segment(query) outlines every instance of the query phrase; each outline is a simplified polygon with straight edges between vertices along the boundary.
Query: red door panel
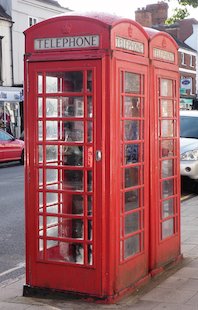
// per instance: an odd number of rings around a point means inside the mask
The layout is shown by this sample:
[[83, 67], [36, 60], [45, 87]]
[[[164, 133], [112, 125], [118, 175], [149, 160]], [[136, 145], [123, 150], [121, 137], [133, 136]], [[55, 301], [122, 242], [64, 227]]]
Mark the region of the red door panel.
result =
[[[28, 257], [32, 257], [27, 263], [28, 272], [27, 276], [32, 286], [52, 288], [63, 290], [88, 293], [93, 295], [101, 291], [101, 258], [102, 254], [100, 234], [101, 224], [101, 209], [96, 206], [100, 205], [101, 169], [101, 161], [95, 162], [95, 151], [101, 149], [101, 141], [100, 132], [96, 134], [97, 123], [101, 124], [101, 87], [99, 78], [101, 69], [100, 61], [77, 61], [69, 62], [59, 62], [44, 64], [30, 64], [29, 73], [33, 82], [30, 92], [28, 107], [30, 111], [32, 125], [28, 133], [27, 140], [29, 142], [27, 147], [31, 180], [27, 196], [28, 201], [27, 214], [32, 229], [27, 238], [36, 241], [28, 243]], [[30, 143], [30, 136], [35, 142], [36, 146]]]

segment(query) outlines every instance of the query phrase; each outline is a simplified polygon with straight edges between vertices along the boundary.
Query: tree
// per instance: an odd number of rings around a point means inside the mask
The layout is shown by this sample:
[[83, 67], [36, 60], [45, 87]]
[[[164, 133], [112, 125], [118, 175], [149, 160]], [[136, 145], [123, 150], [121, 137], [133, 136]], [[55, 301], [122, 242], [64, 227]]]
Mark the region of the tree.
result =
[[[193, 8], [197, 8], [198, 6], [198, 0], [177, 0], [179, 5], [178, 8], [175, 9], [172, 16], [166, 20], [166, 24], [170, 24], [169, 25], [174, 23], [178, 20], [181, 20], [189, 16], [189, 14], [187, 6], [192, 6]], [[166, 0], [169, 2], [172, 0]]]

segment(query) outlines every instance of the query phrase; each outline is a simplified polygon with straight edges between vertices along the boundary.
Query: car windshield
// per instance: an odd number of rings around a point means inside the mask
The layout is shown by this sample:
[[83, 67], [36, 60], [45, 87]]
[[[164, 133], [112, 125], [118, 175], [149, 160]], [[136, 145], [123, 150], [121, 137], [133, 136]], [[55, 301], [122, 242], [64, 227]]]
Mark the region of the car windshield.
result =
[[185, 138], [193, 138], [198, 139], [198, 117], [186, 116], [180, 116], [180, 137]]

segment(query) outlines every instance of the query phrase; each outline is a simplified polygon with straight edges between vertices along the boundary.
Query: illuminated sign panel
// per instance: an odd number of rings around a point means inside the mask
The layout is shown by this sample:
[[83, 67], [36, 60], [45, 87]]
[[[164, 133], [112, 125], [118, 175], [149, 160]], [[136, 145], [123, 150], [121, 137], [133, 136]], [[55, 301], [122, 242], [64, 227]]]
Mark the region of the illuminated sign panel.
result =
[[99, 47], [99, 35], [88, 35], [86, 36], [75, 36], [69, 37], [49, 38], [45, 38], [35, 39], [34, 42], [34, 46], [35, 50], [42, 50], [57, 49], [84, 48], [88, 48]]
[[116, 47], [122, 49], [135, 52], [143, 54], [144, 52], [144, 45], [143, 43], [131, 40], [120, 37], [116, 37]]

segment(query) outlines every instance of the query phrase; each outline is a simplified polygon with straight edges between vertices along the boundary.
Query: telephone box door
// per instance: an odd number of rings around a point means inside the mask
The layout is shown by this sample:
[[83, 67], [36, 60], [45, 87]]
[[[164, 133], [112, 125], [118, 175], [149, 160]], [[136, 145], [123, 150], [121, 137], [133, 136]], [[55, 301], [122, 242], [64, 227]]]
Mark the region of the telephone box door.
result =
[[29, 92], [28, 111], [28, 128], [26, 140], [27, 144], [27, 171], [28, 193], [26, 197], [27, 207], [27, 282], [32, 286], [51, 288], [68, 291], [82, 292], [92, 294], [101, 294], [101, 258], [102, 254], [100, 234], [101, 228], [101, 208], [96, 207], [100, 205], [101, 193], [101, 162], [99, 157], [97, 162], [95, 159], [96, 149], [100, 154], [101, 146], [100, 128], [101, 124], [101, 88], [99, 76], [101, 76], [101, 61], [83, 61], [67, 62], [29, 63], [28, 73], [31, 83], [27, 87]]
[[178, 114], [178, 73], [173, 71], [168, 71], [156, 68], [154, 71], [154, 89], [156, 89], [155, 106], [150, 108], [154, 111], [155, 124], [152, 124], [152, 128], [157, 128], [154, 135], [151, 135], [151, 145], [153, 145], [151, 152], [152, 156], [151, 163], [156, 163], [152, 167], [151, 179], [152, 189], [156, 188], [155, 194], [151, 198], [152, 217], [151, 218], [151, 269], [159, 267], [172, 260], [178, 257], [180, 253], [180, 217], [179, 213], [180, 199], [180, 184], [179, 161], [179, 128], [178, 123], [179, 119]]

